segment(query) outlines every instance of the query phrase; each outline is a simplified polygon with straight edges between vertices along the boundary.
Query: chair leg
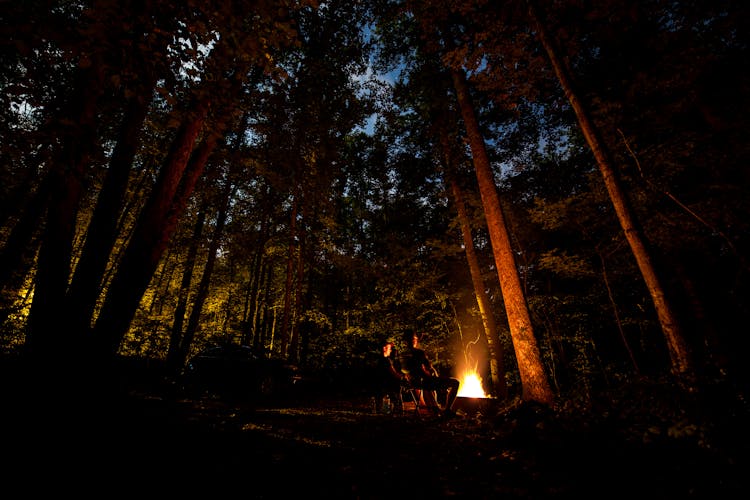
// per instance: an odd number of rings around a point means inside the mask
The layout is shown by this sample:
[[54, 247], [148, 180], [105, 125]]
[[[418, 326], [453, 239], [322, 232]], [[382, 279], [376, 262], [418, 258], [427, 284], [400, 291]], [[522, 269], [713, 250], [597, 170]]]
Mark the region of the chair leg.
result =
[[418, 418], [421, 414], [422, 398], [421, 390], [417, 389], [411, 389], [412, 397], [415, 403], [415, 414]]
[[421, 394], [419, 390], [411, 387], [404, 387], [403, 390], [411, 398], [414, 403], [414, 414], [419, 417], [420, 416], [421, 398]]

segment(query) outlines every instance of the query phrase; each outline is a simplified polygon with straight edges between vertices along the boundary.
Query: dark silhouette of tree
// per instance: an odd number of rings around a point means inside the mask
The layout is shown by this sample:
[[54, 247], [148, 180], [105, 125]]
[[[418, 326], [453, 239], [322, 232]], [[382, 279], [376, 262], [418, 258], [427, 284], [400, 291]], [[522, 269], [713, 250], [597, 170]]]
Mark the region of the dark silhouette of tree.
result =
[[[35, 276], [34, 297], [28, 319], [26, 344], [28, 351], [38, 358], [51, 362], [61, 352], [69, 351], [72, 342], [58, 331], [59, 321], [68, 317], [65, 298], [71, 269], [77, 212], [83, 192], [83, 179], [96, 146], [97, 101], [102, 93], [105, 74], [101, 55], [97, 54], [91, 59], [84, 53], [78, 61], [82, 69], [75, 84], [75, 89], [58, 119], [71, 119], [74, 124], [59, 140], [59, 148], [53, 158], [54, 164], [49, 171], [51, 187]], [[81, 335], [74, 331], [71, 335]]]
[[197, 256], [202, 239], [202, 235], [205, 224], [207, 204], [204, 200], [197, 215], [184, 262], [177, 303], [175, 308], [166, 359], [168, 373], [179, 373], [185, 361], [182, 357], [181, 346], [184, 341], [184, 333], [185, 315], [187, 311], [190, 292], [195, 270]]
[[182, 367], [187, 359], [196, 333], [198, 329], [200, 317], [205, 303], [209, 293], [209, 289], [219, 247], [222, 240], [228, 214], [228, 205], [233, 196], [233, 187], [228, 181], [223, 190], [214, 228], [208, 250], [207, 260], [204, 266], [192, 304], [191, 311], [180, 345], [176, 366]]
[[166, 73], [163, 64], [164, 54], [168, 41], [157, 27], [147, 24], [152, 13], [136, 9], [132, 14], [133, 23], [149, 27], [143, 40], [136, 38], [131, 41], [134, 50], [124, 56], [123, 73], [133, 77], [122, 82], [119, 89], [124, 103], [124, 114], [101, 189], [98, 195], [98, 201], [86, 231], [86, 238], [66, 298], [66, 305], [72, 332], [87, 332], [90, 327], [97, 301], [101, 293], [105, 272], [118, 235], [118, 221], [124, 206], [132, 167], [141, 143], [140, 134], [145, 122], [155, 89], [157, 78]]

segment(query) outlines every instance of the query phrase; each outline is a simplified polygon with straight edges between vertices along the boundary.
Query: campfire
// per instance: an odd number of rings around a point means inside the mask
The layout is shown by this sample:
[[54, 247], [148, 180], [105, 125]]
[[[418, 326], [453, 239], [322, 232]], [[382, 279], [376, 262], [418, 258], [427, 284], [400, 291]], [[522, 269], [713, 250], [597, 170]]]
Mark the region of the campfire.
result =
[[482, 380], [478, 373], [474, 370], [467, 370], [460, 380], [461, 382], [457, 396], [459, 397], [478, 398], [485, 398], [489, 397], [485, 392], [482, 385]]
[[460, 379], [461, 383], [454, 405], [454, 409], [459, 410], [468, 415], [475, 415], [479, 413], [485, 413], [492, 408], [495, 398], [485, 392], [482, 384], [482, 380], [476, 370], [467, 370]]
[[486, 360], [486, 356], [477, 348], [481, 336], [478, 334], [475, 339], [467, 342], [462, 342], [464, 364], [458, 366], [456, 373], [460, 383], [459, 389], [453, 406], [455, 410], [471, 416], [490, 413], [496, 404], [496, 398], [490, 393], [486, 392], [479, 369]]

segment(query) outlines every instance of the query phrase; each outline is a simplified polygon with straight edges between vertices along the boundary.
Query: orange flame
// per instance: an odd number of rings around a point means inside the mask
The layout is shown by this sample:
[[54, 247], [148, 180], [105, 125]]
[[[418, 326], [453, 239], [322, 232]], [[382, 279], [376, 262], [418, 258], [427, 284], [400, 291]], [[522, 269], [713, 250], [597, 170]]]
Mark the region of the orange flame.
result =
[[482, 379], [476, 371], [472, 370], [470, 371], [466, 371], [461, 379], [461, 384], [456, 397], [484, 398], [488, 397], [482, 386]]

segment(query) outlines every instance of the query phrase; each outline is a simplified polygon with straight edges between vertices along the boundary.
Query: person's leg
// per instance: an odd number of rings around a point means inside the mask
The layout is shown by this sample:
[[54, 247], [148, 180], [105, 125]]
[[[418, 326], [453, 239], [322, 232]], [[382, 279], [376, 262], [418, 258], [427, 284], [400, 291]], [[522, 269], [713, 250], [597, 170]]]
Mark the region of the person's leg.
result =
[[445, 408], [446, 411], [452, 411], [452, 408], [457, 396], [457, 393], [460, 385], [460, 381], [455, 378], [445, 378], [445, 384], [448, 391], [447, 394], [447, 398]]
[[439, 380], [435, 377], [424, 379], [422, 392], [425, 405], [433, 414], [439, 413], [440, 407], [437, 401], [436, 390], [439, 389]]

